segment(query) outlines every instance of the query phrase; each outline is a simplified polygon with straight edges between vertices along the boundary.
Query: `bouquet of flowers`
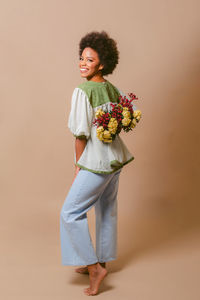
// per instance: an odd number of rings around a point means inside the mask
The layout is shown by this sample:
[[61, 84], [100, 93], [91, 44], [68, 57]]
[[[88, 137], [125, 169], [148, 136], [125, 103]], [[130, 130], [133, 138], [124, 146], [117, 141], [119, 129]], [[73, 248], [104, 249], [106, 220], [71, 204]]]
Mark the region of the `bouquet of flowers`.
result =
[[101, 108], [96, 111], [95, 115], [95, 119], [92, 123], [97, 127], [96, 131], [98, 139], [106, 143], [111, 143], [119, 133], [123, 130], [126, 132], [128, 132], [134, 128], [139, 121], [141, 117], [141, 110], [133, 110], [133, 103], [132, 105], [133, 100], [139, 100], [133, 93], [129, 93], [130, 100], [125, 96], [119, 96], [119, 103], [111, 103], [112, 109], [107, 112], [102, 110]]

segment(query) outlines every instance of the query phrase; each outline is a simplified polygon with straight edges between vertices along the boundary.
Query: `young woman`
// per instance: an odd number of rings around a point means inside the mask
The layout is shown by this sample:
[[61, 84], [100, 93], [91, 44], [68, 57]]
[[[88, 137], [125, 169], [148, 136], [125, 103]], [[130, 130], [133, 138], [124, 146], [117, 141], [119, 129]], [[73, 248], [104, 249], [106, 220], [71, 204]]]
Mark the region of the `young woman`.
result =
[[[89, 274], [90, 286], [84, 290], [86, 295], [93, 295], [97, 294], [101, 282], [107, 274], [106, 266], [106, 262], [116, 259], [117, 251], [117, 194], [120, 174], [123, 166], [134, 159], [119, 136], [118, 135], [112, 143], [104, 143], [97, 138], [96, 132], [96, 128], [93, 123], [96, 111], [100, 108], [103, 110], [110, 110], [112, 102], [119, 102], [119, 97], [122, 93], [110, 82], [103, 77], [112, 73], [118, 63], [119, 54], [115, 41], [109, 37], [105, 31], [99, 32], [94, 31], [81, 38], [79, 51], [80, 57], [79, 65], [81, 77], [87, 79], [74, 89], [71, 102], [71, 109], [68, 121], [68, 126], [75, 137], [75, 153], [74, 157], [75, 169], [74, 180], [61, 210], [60, 217], [60, 228], [62, 265], [70, 265], [85, 266], [76, 269], [76, 272]], [[96, 251], [94, 249], [89, 231], [87, 219], [87, 213], [93, 206], [95, 207], [96, 221]]]

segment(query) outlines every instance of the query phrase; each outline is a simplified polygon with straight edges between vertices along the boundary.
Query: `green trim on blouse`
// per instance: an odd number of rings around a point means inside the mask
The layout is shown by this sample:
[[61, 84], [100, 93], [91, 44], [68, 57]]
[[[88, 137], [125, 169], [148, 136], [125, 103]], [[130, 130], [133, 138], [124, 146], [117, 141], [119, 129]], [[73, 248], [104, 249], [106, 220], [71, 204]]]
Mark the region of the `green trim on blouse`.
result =
[[88, 138], [84, 135], [77, 135], [73, 134], [73, 136], [79, 139], [86, 139]]
[[78, 85], [78, 88], [82, 89], [84, 91], [88, 98], [90, 103], [93, 108], [97, 107], [105, 103], [110, 102], [118, 103], [119, 101], [119, 99], [120, 93], [116, 87], [112, 85], [109, 81], [101, 82], [90, 81], [86, 81]]
[[[103, 174], [109, 174], [113, 173], [121, 168], [125, 165], [132, 161], [133, 159], [134, 161], [134, 157], [131, 157], [129, 160], [124, 163], [121, 163], [116, 160], [111, 161], [110, 163], [112, 167], [114, 167], [114, 170], [112, 171], [100, 171], [89, 169], [83, 166], [78, 163], [76, 163], [74, 164], [80, 168], [96, 173]], [[114, 165], [114, 163], [115, 164], [115, 168]], [[117, 165], [118, 162], [118, 167]]]

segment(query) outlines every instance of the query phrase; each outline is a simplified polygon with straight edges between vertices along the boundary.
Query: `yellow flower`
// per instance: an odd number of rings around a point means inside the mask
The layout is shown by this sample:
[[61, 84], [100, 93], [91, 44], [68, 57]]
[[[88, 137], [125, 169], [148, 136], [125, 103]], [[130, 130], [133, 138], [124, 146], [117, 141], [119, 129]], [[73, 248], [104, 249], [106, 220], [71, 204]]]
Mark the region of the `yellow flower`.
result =
[[132, 119], [131, 126], [131, 128], [134, 128], [136, 125], [136, 120], [134, 119]]
[[103, 141], [106, 143], [111, 143], [112, 141], [112, 139], [104, 139]]
[[122, 121], [122, 123], [124, 126], [128, 126], [131, 121], [131, 119], [129, 118], [123, 118]]
[[104, 130], [103, 137], [107, 139], [111, 138], [111, 135], [109, 131], [108, 130]]
[[99, 126], [96, 130], [97, 136], [98, 139], [102, 141], [103, 140], [104, 130], [103, 126]]
[[112, 142], [112, 140], [110, 132], [108, 130], [104, 130], [103, 137], [103, 141], [108, 143]]
[[130, 118], [130, 112], [128, 108], [126, 107], [124, 107], [123, 110], [122, 114], [124, 117], [125, 118]]
[[105, 112], [100, 108], [96, 111], [95, 116], [97, 118], [98, 118], [105, 114]]
[[141, 116], [141, 111], [139, 110], [135, 110], [133, 114], [134, 118], [138, 121], [140, 120]]
[[140, 120], [141, 116], [137, 116], [136, 119], [138, 122]]
[[117, 130], [118, 124], [117, 120], [115, 118], [111, 118], [108, 124], [108, 128], [110, 132], [110, 133], [115, 134]]

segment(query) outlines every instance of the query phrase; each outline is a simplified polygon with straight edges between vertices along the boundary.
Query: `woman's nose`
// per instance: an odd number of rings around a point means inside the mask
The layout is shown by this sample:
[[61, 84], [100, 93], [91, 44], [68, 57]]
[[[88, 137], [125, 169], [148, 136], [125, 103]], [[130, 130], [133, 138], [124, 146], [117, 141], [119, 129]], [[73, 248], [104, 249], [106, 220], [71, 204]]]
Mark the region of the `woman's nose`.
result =
[[83, 59], [81, 62], [81, 66], [85, 66], [86, 64], [86, 63]]

